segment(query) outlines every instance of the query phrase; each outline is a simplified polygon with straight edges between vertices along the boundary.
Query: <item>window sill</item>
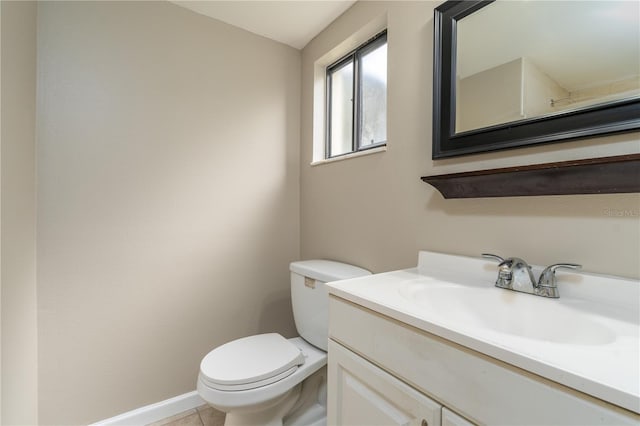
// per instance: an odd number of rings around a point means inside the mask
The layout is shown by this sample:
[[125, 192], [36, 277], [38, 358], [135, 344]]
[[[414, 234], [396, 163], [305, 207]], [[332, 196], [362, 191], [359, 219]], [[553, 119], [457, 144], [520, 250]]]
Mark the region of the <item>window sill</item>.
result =
[[316, 166], [324, 164], [336, 162], [358, 157], [384, 152], [386, 152], [387, 148], [386, 146], [382, 146], [361, 151], [359, 151], [331, 158], [314, 161], [309, 164], [312, 166]]

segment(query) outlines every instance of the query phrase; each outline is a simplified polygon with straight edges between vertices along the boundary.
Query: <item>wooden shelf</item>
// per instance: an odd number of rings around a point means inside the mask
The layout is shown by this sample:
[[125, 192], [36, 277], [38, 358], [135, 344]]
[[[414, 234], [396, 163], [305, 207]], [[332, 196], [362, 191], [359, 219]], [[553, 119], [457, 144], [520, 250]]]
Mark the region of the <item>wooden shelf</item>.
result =
[[640, 193], [640, 154], [627, 155], [533, 165], [421, 177], [423, 181], [432, 185], [443, 195], [445, 199], [524, 196], [618, 193]]

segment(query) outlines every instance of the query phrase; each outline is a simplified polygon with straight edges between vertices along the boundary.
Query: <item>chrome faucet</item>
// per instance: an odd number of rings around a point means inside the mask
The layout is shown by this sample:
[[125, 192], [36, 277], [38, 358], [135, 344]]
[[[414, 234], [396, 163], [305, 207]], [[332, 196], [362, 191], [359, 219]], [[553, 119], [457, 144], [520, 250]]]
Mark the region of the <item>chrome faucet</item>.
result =
[[544, 297], [559, 298], [559, 294], [556, 282], [555, 271], [560, 268], [575, 269], [581, 268], [581, 265], [569, 263], [560, 263], [551, 265], [544, 269], [537, 282], [530, 267], [523, 259], [515, 257], [510, 257], [506, 259], [493, 254], [485, 253], [481, 256], [498, 261], [498, 276], [495, 285], [497, 287], [536, 295]]

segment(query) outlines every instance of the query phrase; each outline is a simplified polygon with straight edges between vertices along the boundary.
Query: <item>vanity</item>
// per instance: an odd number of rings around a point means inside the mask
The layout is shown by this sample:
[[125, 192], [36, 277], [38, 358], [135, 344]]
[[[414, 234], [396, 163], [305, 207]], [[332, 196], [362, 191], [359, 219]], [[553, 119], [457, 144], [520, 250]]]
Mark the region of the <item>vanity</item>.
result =
[[[640, 425], [640, 283], [634, 280], [570, 271], [558, 271], [557, 285], [560, 296], [557, 300], [495, 287], [498, 265], [491, 260], [421, 251], [417, 267], [348, 280], [329, 283], [330, 307], [328, 382], [328, 425], [376, 425], [465, 426], [477, 424], [506, 425]], [[538, 277], [543, 269], [533, 266], [531, 271]]]

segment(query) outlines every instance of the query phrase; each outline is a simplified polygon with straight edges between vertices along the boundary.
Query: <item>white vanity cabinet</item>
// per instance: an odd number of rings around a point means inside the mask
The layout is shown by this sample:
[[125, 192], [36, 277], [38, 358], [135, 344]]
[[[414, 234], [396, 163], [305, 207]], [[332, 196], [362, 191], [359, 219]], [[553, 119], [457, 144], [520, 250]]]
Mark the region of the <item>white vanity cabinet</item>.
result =
[[413, 426], [473, 426], [473, 424], [412, 387], [333, 340], [329, 339], [328, 381], [328, 425], [371, 426], [390, 426], [394, 425]]
[[473, 426], [473, 424], [457, 414], [445, 407], [442, 407], [442, 420], [441, 422], [442, 426]]
[[640, 417], [636, 414], [490, 357], [404, 323], [400, 317], [395, 319], [333, 295], [330, 298], [330, 309], [328, 383], [328, 425], [367, 425], [470, 426], [474, 424], [508, 425], [639, 425]]
[[334, 341], [330, 340], [329, 345], [330, 356], [328, 365], [329, 385], [329, 401], [328, 425], [390, 426], [395, 425], [428, 426], [437, 426], [441, 424], [441, 405], [374, 365]]

